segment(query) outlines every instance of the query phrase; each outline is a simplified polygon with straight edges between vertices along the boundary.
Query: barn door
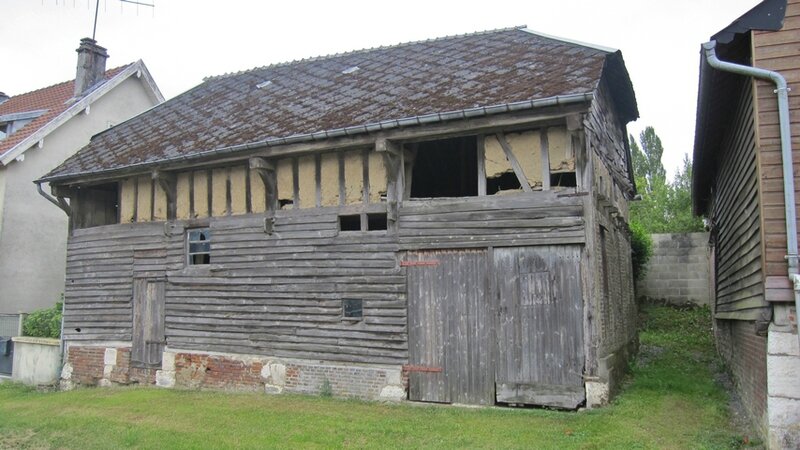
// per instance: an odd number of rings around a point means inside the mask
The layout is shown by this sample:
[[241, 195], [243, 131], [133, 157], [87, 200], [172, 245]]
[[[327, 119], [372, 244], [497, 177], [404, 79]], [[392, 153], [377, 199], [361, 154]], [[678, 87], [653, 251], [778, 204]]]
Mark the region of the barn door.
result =
[[498, 354], [496, 366], [496, 398], [498, 402], [530, 404], [575, 408], [585, 399], [582, 375], [584, 363], [583, 344], [583, 313], [579, 265], [580, 261], [580, 246], [541, 246], [537, 247], [494, 248], [495, 292], [497, 297], [499, 318], [497, 326]]
[[494, 404], [494, 369], [492, 363], [492, 344], [491, 311], [487, 296], [488, 280], [488, 259], [486, 250], [413, 251], [406, 255], [403, 265], [407, 267], [409, 317], [409, 399], [418, 401], [475, 404]]
[[160, 367], [165, 342], [164, 311], [165, 282], [159, 279], [135, 278], [133, 289], [133, 334], [131, 354], [132, 365], [143, 367]]

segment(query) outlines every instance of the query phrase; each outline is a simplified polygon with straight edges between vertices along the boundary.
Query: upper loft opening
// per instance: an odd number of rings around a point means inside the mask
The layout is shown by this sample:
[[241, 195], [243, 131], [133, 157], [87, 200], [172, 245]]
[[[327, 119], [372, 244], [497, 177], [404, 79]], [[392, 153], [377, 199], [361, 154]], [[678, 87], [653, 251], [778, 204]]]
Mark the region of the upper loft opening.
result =
[[465, 197], [478, 195], [477, 136], [465, 136], [461, 137], [424, 142], [418, 144], [412, 170], [410, 198]]

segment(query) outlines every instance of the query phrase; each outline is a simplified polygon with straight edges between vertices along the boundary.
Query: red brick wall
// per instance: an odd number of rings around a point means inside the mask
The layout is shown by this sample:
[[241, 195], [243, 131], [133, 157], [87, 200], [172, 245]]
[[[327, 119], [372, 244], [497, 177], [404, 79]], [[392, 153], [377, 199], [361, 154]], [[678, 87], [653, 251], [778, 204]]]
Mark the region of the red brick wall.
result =
[[104, 358], [105, 348], [99, 347], [69, 347], [67, 351], [67, 361], [72, 365], [72, 381], [78, 384], [85, 385], [96, 385], [99, 380], [103, 378]]
[[[387, 375], [383, 369], [342, 365], [316, 364], [310, 360], [308, 363], [296, 362], [285, 362], [285, 383], [281, 386], [288, 392], [311, 394], [319, 394], [326, 381], [330, 387], [332, 394], [338, 396], [371, 399], [379, 398], [381, 391], [387, 384]], [[267, 381], [260, 375], [265, 362], [257, 359], [241, 359], [220, 355], [177, 353], [175, 357], [175, 384], [179, 387], [202, 388], [232, 390], [263, 391]], [[403, 374], [401, 381], [407, 384], [407, 375]]]
[[255, 361], [251, 364], [221, 356], [211, 355], [178, 353], [175, 357], [175, 368], [176, 384], [183, 387], [242, 390], [258, 390], [263, 388], [264, 382], [260, 374], [263, 364], [259, 361]]
[[756, 335], [754, 323], [749, 321], [729, 320], [716, 320], [716, 334], [718, 350], [732, 373], [737, 390], [742, 399], [742, 403], [757, 431], [763, 434], [766, 421], [767, 399], [767, 373], [766, 368], [767, 346], [767, 338]]
[[[80, 385], [89, 386], [97, 385], [100, 380], [104, 378], [105, 356], [106, 347], [70, 346], [67, 351], [67, 361], [72, 365], [72, 382]], [[124, 384], [138, 383], [143, 384], [155, 384], [155, 369], [130, 368], [130, 348], [117, 348], [116, 364], [108, 376], [108, 380], [113, 383]]]

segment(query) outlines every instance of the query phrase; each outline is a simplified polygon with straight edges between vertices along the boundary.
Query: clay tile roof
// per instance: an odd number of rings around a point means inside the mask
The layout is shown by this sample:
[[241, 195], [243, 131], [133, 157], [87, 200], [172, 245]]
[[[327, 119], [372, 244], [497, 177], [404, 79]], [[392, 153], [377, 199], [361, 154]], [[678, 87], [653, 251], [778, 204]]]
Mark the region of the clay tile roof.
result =
[[[11, 114], [45, 110], [45, 112], [20, 129], [0, 141], [0, 157], [18, 144], [57, 117], [75, 103], [69, 101], [74, 95], [74, 80], [64, 82], [26, 93], [13, 96], [4, 102], [0, 103], [0, 116]], [[121, 72], [131, 64], [105, 71], [105, 79], [109, 80]]]
[[623, 117], [638, 116], [630, 82], [618, 51], [547, 37], [518, 27], [403, 44], [267, 66], [237, 73], [208, 78], [200, 85], [136, 117], [94, 137], [89, 145], [46, 176], [42, 180], [62, 180], [81, 175], [107, 173], [133, 167], [144, 169], [162, 163], [249, 145], [272, 145], [322, 136], [353, 134], [392, 126], [389, 122], [415, 124], [410, 118], [573, 95], [591, 95], [597, 87], [608, 58], [615, 57], [630, 95]]

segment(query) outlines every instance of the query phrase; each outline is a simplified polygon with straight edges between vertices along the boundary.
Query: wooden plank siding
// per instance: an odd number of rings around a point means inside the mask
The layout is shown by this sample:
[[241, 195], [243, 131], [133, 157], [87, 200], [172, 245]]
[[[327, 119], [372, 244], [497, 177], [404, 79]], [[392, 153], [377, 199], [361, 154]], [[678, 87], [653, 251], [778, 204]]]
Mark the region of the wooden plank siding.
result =
[[[397, 262], [402, 249], [449, 247], [474, 248], [525, 243], [579, 243], [583, 242], [582, 197], [551, 192], [537, 192], [527, 195], [410, 202], [401, 207], [399, 231], [338, 232], [339, 207], [277, 210], [271, 234], [265, 233], [265, 215], [259, 214], [207, 218], [188, 221], [158, 222], [113, 225], [77, 230], [70, 236], [66, 295], [65, 340], [131, 340], [133, 278], [165, 277], [165, 334], [168, 348], [338, 361], [401, 364], [408, 362], [406, 269]], [[207, 224], [211, 232], [211, 265], [185, 267], [185, 229]], [[342, 320], [342, 299], [363, 299], [364, 318], [360, 321]]]
[[716, 303], [715, 315], [719, 318], [757, 319], [766, 313], [764, 299], [761, 236], [761, 212], [759, 208], [759, 191], [755, 141], [756, 137], [753, 98], [753, 82], [748, 79], [742, 79], [740, 93], [732, 121], [731, 132], [724, 137], [721, 147], [723, 154], [718, 156], [719, 166], [716, 173], [715, 186], [716, 195], [711, 210], [711, 217], [718, 232], [715, 236]]
[[[767, 301], [794, 301], [792, 287], [787, 276], [786, 249], [786, 234], [784, 208], [783, 185], [778, 112], [774, 84], [762, 81], [756, 83], [757, 137], [761, 198], [761, 222], [763, 246], [762, 263], [764, 270], [764, 296]], [[778, 71], [786, 78], [790, 89], [789, 96], [795, 186], [797, 207], [800, 211], [800, 183], [798, 179], [800, 172], [800, 61], [797, 44], [800, 34], [800, 1], [789, 0], [787, 6], [783, 29], [775, 32], [757, 31], [752, 32], [753, 66]]]

